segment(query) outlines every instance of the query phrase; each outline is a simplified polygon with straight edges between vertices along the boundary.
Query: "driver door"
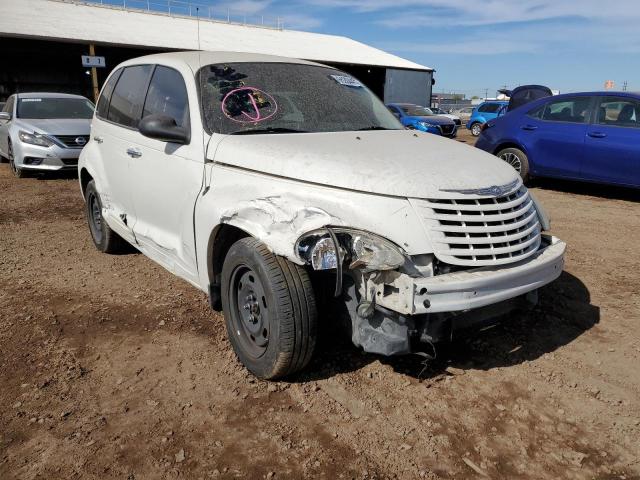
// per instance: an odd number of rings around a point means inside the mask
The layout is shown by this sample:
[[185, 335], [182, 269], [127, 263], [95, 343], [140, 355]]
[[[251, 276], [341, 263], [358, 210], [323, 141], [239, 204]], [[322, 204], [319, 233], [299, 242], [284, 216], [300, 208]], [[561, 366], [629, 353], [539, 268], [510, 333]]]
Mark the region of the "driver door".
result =
[[[137, 241], [144, 253], [174, 273], [192, 282], [198, 282], [195, 248], [193, 215], [196, 201], [203, 184], [204, 160], [202, 137], [192, 132], [189, 144], [183, 145], [146, 137], [136, 131], [135, 137], [128, 148], [132, 153], [130, 164], [131, 179], [135, 186], [132, 190], [132, 199], [136, 217], [132, 227]], [[172, 68], [157, 64], [152, 74], [142, 111], [142, 118], [156, 113], [172, 117], [178, 125], [189, 130], [192, 123], [191, 114], [199, 114], [196, 102], [191, 109], [183, 74]]]

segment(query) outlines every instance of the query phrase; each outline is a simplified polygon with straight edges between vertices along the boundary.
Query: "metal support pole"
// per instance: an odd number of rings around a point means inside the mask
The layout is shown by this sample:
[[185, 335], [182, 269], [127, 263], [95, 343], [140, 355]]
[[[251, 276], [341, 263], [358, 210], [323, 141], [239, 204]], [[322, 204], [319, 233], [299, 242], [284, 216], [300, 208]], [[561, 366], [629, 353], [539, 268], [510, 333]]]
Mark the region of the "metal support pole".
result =
[[[96, 67], [92, 67], [91, 70], [92, 86], [93, 88], [94, 102], [98, 103], [97, 102], [99, 94], [99, 87], [98, 82], [97, 71]], [[91, 56], [95, 56], [95, 48], [94, 44], [89, 44], [89, 52]]]

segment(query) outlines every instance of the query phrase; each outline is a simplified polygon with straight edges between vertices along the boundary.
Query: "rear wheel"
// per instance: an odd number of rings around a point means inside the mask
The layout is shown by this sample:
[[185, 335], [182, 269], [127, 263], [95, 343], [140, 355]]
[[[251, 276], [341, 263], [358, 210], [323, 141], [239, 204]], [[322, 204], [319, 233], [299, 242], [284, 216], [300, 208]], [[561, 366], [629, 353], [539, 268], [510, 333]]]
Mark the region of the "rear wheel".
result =
[[102, 204], [99, 195], [95, 186], [95, 181], [91, 180], [87, 185], [85, 191], [86, 213], [90, 231], [93, 241], [97, 249], [104, 253], [121, 253], [126, 251], [130, 248], [126, 241], [120, 237], [117, 233], [112, 230], [102, 216]]
[[24, 169], [18, 168], [15, 164], [15, 160], [11, 141], [9, 139], [8, 144], [8, 152], [7, 152], [10, 168], [15, 177], [20, 178], [26, 178], [27, 174]]
[[482, 124], [481, 124], [478, 122], [472, 124], [471, 129], [470, 129], [473, 136], [479, 136], [482, 130]]
[[510, 147], [500, 150], [497, 154], [498, 157], [513, 167], [519, 174], [523, 180], [523, 182], [529, 181], [529, 164], [527, 155], [519, 149]]
[[305, 367], [311, 358], [315, 347], [317, 334], [317, 313], [314, 294], [307, 272], [301, 267], [281, 257], [276, 256], [261, 242], [252, 238], [243, 238], [232, 245], [225, 259], [222, 272], [222, 301], [226, 326], [231, 344], [240, 361], [257, 377], [265, 379], [274, 379], [295, 373]]

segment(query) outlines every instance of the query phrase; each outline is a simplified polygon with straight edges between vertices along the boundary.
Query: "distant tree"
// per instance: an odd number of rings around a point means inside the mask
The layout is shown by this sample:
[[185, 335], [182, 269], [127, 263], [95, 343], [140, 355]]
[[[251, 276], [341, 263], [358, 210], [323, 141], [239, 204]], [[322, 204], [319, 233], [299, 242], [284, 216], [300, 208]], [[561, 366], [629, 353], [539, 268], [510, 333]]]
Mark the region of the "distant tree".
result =
[[475, 95], [470, 98], [473, 100], [480, 99], [480, 97], [476, 95]]

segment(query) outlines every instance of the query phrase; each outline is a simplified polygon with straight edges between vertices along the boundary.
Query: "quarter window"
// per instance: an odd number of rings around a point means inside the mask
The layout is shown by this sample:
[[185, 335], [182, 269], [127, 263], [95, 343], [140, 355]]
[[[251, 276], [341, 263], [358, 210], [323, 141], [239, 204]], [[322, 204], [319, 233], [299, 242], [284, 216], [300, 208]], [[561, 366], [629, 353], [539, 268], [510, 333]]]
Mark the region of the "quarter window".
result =
[[122, 69], [120, 69], [113, 73], [108, 80], [103, 89], [97, 104], [96, 111], [96, 116], [100, 118], [106, 119], [108, 114], [109, 104], [113, 90], [122, 72]]
[[550, 102], [540, 109], [535, 110], [530, 115], [545, 121], [551, 121], [575, 123], [586, 123], [589, 119], [591, 97], [578, 97], [574, 98], [568, 98]]
[[147, 85], [153, 65], [140, 65], [138, 66], [126, 67], [118, 80], [112, 95], [107, 118], [110, 121], [128, 127], [137, 128], [141, 114]]
[[609, 97], [600, 99], [597, 112], [597, 124], [604, 125], [635, 128], [640, 128], [640, 102], [627, 97]]
[[188, 97], [184, 81], [181, 74], [177, 70], [162, 66], [157, 66], [152, 77], [143, 110], [143, 117], [153, 114], [162, 114], [173, 118], [178, 126], [188, 128], [189, 122], [189, 118]]

